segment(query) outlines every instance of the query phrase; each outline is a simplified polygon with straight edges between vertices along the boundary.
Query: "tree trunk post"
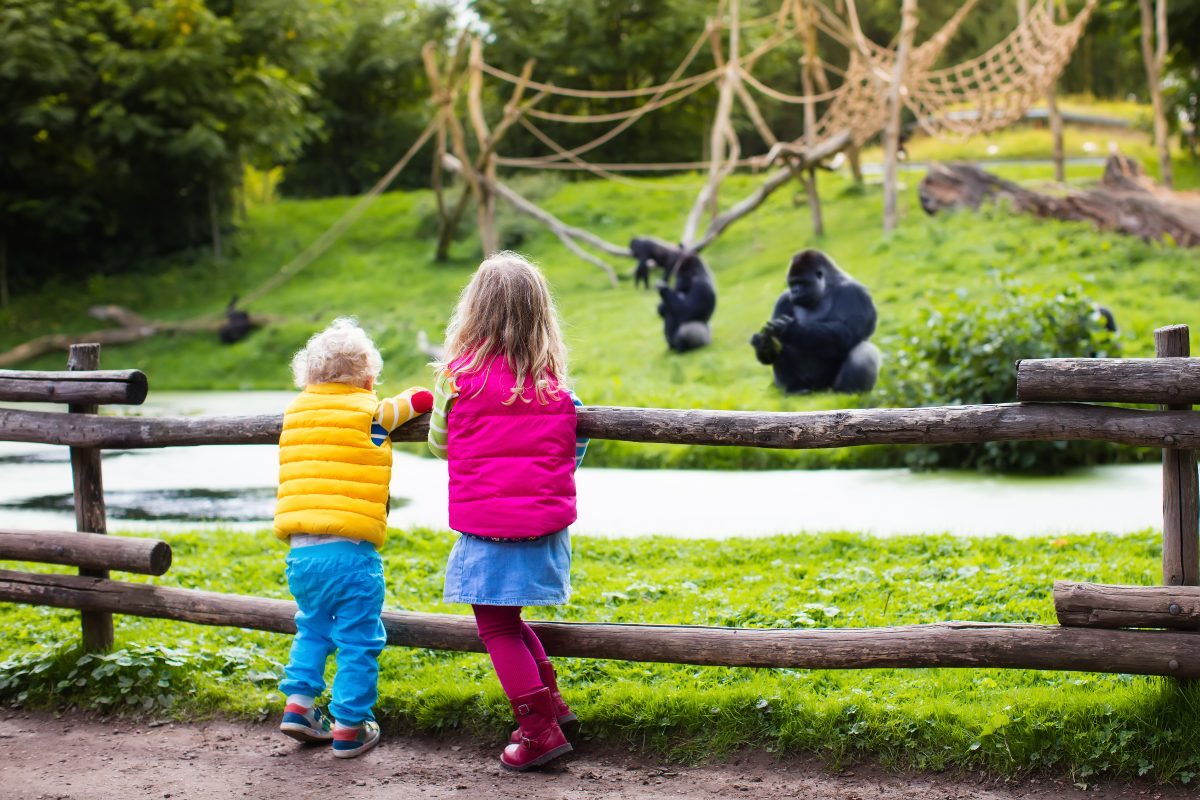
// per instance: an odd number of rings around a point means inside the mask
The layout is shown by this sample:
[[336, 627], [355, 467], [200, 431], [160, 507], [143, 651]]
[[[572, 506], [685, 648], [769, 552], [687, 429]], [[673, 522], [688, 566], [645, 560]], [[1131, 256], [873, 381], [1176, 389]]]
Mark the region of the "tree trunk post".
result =
[[[106, 535], [106, 517], [100, 455], [100, 449], [71, 447], [70, 454], [73, 476], [76, 531]], [[112, 648], [114, 641], [113, 614], [106, 612], [82, 611], [82, 641], [86, 651], [104, 651]], [[68, 362], [68, 371], [95, 370], [99, 368], [100, 344], [77, 344], [70, 347]], [[79, 414], [96, 414], [98, 406], [70, 404], [68, 412]], [[108, 579], [109, 574], [106, 569], [80, 569], [80, 576]]]
[[731, 0], [729, 10], [729, 53], [719, 85], [718, 100], [709, 141], [709, 164], [707, 180], [697, 196], [685, 223], [680, 243], [686, 248], [690, 248], [696, 243], [698, 227], [701, 217], [719, 191], [720, 183], [732, 167], [727, 162], [730, 140], [734, 138], [730, 119], [737, 85], [740, 81], [739, 68], [740, 25], [739, 0]]
[[824, 234], [823, 216], [817, 185], [817, 173], [815, 168], [811, 167], [807, 170], [805, 181], [808, 203], [810, 207], [814, 236], [823, 238]]
[[[804, 32], [804, 55], [802, 63], [802, 89], [807, 99], [804, 104], [804, 146], [809, 149], [813, 148], [816, 123], [816, 107], [812, 97], [814, 93], [814, 73], [817, 62], [817, 30], [813, 17], [816, 12], [805, 3], [803, 7]], [[823, 217], [821, 203], [818, 191], [815, 165], [809, 165], [804, 181], [811, 213], [814, 236], [821, 238], [824, 234]]]
[[860, 149], [857, 144], [853, 144], [847, 148], [846, 152], [854, 182], [860, 185], [864, 184], [864, 179], [861, 166], [861, 156]]
[[884, 136], [885, 151], [883, 213], [884, 232], [890, 232], [895, 229], [898, 221], [897, 199], [898, 169], [898, 157], [901, 131], [902, 97], [904, 76], [917, 22], [917, 0], [903, 0], [901, 15], [901, 28], [891, 83], [886, 99], [887, 118]]
[[[1200, 585], [1200, 494], [1195, 451], [1163, 448], [1163, 581], [1167, 586]], [[1189, 329], [1187, 325], [1174, 325], [1155, 330], [1156, 356], [1161, 357], [1188, 357], [1190, 352]], [[1164, 410], [1189, 410], [1192, 406], [1184, 404], [1164, 405]]]
[[1066, 183], [1065, 170], [1064, 133], [1062, 117], [1057, 104], [1057, 93], [1055, 84], [1051, 86], [1046, 95], [1049, 123], [1053, 145], [1053, 157], [1055, 181], [1060, 184]]
[[[1052, 83], [1045, 96], [1047, 107], [1048, 123], [1052, 138], [1053, 158], [1055, 181], [1060, 184], [1065, 184], [1065, 169], [1062, 119], [1057, 104], [1056, 83]], [[1028, 12], [1028, 0], [1017, 0], [1018, 14], [1019, 20], [1023, 22]], [[1057, 2], [1051, 6], [1050, 12], [1052, 17], [1056, 17], [1059, 6]]]
[[1152, 106], [1155, 144], [1158, 152], [1162, 184], [1168, 188], [1173, 188], [1173, 173], [1170, 155], [1169, 133], [1161, 85], [1168, 45], [1166, 18], [1167, 0], [1156, 0], [1152, 10], [1151, 0], [1139, 0], [1141, 15], [1141, 46]]
[[[486, 177], [494, 180], [496, 176], [495, 156], [489, 144], [493, 136], [484, 116], [482, 97], [482, 43], [477, 36], [471, 43], [468, 70], [468, 112], [476, 138], [480, 160], [479, 171]], [[495, 196], [486, 183], [481, 182], [477, 208], [478, 227], [484, 258], [499, 250], [499, 236], [496, 224], [496, 211]]]

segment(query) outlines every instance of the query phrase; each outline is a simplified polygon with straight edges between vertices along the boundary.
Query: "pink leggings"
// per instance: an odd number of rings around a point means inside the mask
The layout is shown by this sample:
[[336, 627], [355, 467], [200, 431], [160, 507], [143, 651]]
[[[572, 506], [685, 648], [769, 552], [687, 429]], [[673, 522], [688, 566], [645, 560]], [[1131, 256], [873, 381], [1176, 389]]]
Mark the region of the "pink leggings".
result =
[[547, 659], [546, 653], [533, 630], [521, 618], [522, 607], [516, 606], [503, 606], [473, 605], [479, 635], [486, 648], [503, 689], [511, 700], [538, 690], [543, 686], [537, 663]]

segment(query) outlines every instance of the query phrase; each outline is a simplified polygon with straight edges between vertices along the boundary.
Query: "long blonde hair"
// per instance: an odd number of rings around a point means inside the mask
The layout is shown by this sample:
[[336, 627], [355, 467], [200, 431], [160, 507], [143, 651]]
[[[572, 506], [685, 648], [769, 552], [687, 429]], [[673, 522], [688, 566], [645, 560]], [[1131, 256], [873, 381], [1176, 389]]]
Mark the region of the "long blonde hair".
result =
[[436, 365], [444, 369], [453, 364], [455, 373], [468, 373], [477, 370], [497, 356], [503, 356], [516, 378], [508, 404], [519, 398], [529, 403], [524, 391], [527, 379], [532, 381], [538, 403], [547, 404], [549, 398], [557, 400], [568, 387], [567, 356], [554, 302], [546, 279], [536, 266], [517, 253], [504, 251], [486, 257], [462, 293], [446, 330], [445, 355]]

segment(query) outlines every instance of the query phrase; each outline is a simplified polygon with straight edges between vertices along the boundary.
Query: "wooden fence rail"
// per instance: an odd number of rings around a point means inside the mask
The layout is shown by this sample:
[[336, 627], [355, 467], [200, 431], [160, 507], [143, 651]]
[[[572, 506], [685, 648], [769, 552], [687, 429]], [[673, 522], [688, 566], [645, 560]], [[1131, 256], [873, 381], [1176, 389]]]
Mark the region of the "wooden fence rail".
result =
[[[999, 404], [912, 408], [888, 408], [801, 412], [758, 412], [629, 408], [596, 406], [579, 409], [579, 432], [591, 438], [643, 442], [791, 449], [814, 449], [880, 444], [953, 444], [1004, 441], [1092, 440], [1128, 445], [1200, 450], [1200, 413], [1185, 411], [1160, 412], [1079, 404]], [[0, 409], [0, 440], [108, 449], [125, 449], [230, 444], [277, 444], [282, 422], [281, 415], [233, 417], [108, 417], [6, 409]], [[400, 428], [393, 435], [393, 441], [424, 441], [428, 424], [423, 418]]]
[[1113, 402], [1155, 404], [1200, 404], [1200, 358], [1164, 357], [1159, 358], [1101, 359], [1073, 358], [1020, 360], [1017, 365], [1017, 399], [1023, 401]]
[[[560, 656], [719, 666], [861, 669], [894, 667], [993, 667], [1113, 672], [1200, 678], [1200, 635], [1167, 631], [1121, 631], [1024, 624], [953, 622], [880, 628], [762, 629], [669, 625], [546, 622], [530, 621], [549, 653]], [[216, 593], [65, 575], [40, 575], [0, 570], [0, 600], [65, 608], [93, 610], [294, 634], [296, 606], [292, 601]], [[388, 611], [382, 614], [389, 645], [475, 652], [484, 651], [472, 616]]]
[[148, 382], [144, 373], [138, 370], [95, 370], [77, 371], [72, 373], [0, 370], [0, 401], [13, 402], [39, 402], [72, 403], [88, 405], [117, 404], [141, 404], [147, 396]]
[[67, 565], [100, 570], [113, 570], [155, 575], [166, 574], [172, 560], [172, 550], [166, 542], [150, 539], [122, 537], [98, 536], [92, 533], [21, 530], [0, 530], [0, 559]]
[[1056, 580], [1052, 591], [1058, 621], [1065, 626], [1082, 626], [1108, 628], [1165, 628], [1187, 630], [1200, 630], [1200, 586], [1155, 586], [1107, 585]]

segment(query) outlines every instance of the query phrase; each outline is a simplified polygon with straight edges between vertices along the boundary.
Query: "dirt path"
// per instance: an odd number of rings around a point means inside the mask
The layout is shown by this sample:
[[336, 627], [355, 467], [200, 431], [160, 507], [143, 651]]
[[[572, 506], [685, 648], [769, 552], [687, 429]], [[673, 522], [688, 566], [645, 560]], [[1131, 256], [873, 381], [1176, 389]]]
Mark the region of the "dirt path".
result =
[[325, 749], [305, 748], [278, 734], [271, 725], [216, 721], [187, 725], [99, 721], [85, 716], [0, 711], [0, 795], [8, 800], [125, 800], [132, 798], [219, 800], [226, 798], [340, 798], [454, 798], [474, 800], [509, 798], [552, 798], [566, 800], [669, 800], [673, 798], [812, 798], [822, 800], [1008, 800], [1012, 798], [1195, 798], [1194, 792], [1141, 785], [1108, 784], [1082, 793], [1065, 781], [1035, 780], [1009, 785], [968, 777], [965, 781], [947, 776], [899, 775], [864, 766], [836, 775], [817, 763], [795, 760], [779, 761], [763, 754], [743, 756], [726, 763], [695, 768], [661, 764], [641, 756], [585, 748], [556, 767], [520, 776], [501, 771], [496, 762], [497, 749], [470, 742], [428, 742], [412, 738], [387, 738], [375, 751], [353, 761], [335, 761]]

